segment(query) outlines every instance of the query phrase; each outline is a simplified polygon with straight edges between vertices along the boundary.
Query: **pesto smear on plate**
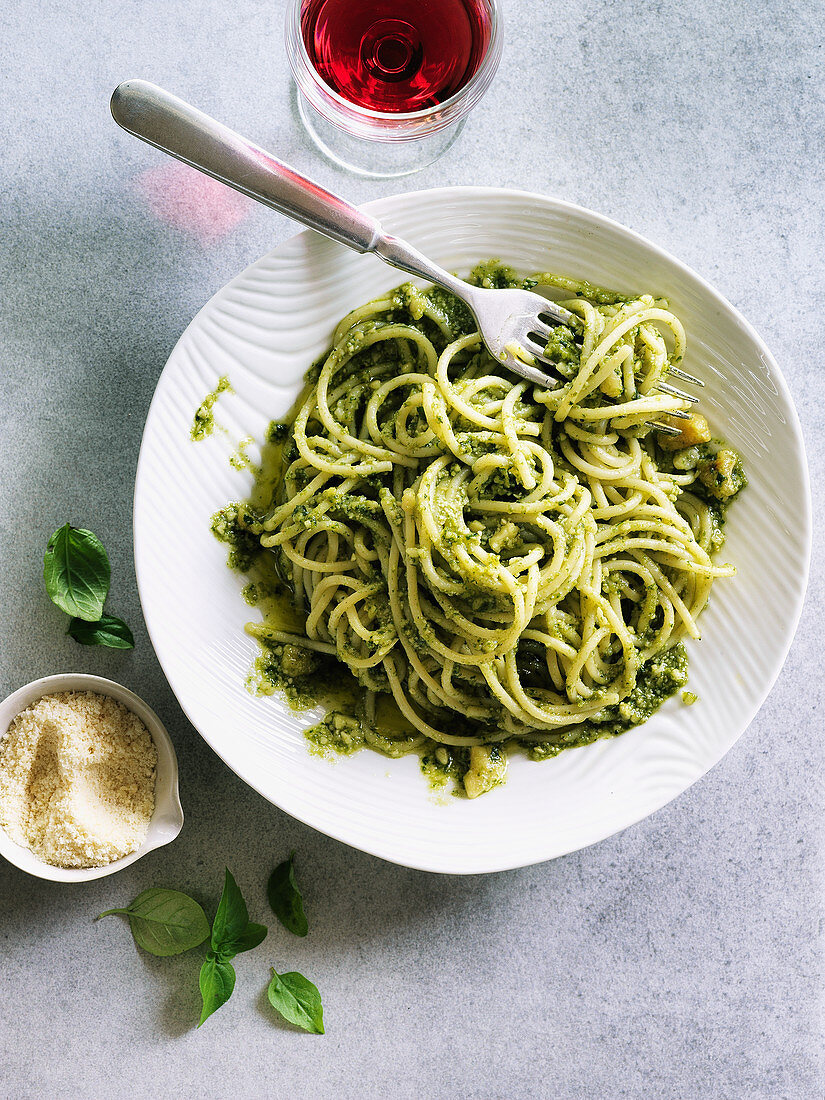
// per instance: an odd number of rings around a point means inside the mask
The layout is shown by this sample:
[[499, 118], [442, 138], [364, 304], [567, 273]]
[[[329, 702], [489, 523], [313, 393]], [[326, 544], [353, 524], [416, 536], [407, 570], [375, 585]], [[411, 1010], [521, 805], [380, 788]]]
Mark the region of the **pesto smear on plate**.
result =
[[232, 392], [232, 388], [228, 377], [222, 376], [219, 380], [214, 390], [207, 394], [196, 411], [193, 419], [193, 423], [190, 432], [190, 436], [193, 441], [201, 441], [211, 435], [215, 426], [214, 407], [220, 395], [225, 392]]

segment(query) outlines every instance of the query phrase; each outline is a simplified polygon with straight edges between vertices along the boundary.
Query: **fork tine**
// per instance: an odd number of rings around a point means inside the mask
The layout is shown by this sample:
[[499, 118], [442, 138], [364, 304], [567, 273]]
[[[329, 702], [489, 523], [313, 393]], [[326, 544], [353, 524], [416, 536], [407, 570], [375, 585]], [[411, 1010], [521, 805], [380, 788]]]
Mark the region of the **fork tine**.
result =
[[557, 325], [550, 325], [536, 318], [527, 322], [525, 327], [528, 331], [528, 335], [532, 332], [546, 337], [550, 337], [556, 329]]
[[531, 332], [525, 334], [522, 339], [525, 350], [533, 357], [541, 358], [545, 362], [552, 362], [548, 359], [544, 355], [547, 340], [540, 334], [535, 334]]
[[[555, 371], [558, 371], [558, 363], [544, 355], [544, 345], [534, 345], [527, 349], [529, 353], [538, 363], [551, 368]], [[558, 382], [558, 377], [554, 375], [554, 382]], [[539, 350], [534, 350], [539, 346]]]
[[[671, 425], [667, 425], [660, 422], [652, 421], [645, 421], [646, 425], [655, 429], [663, 434], [674, 435], [681, 435], [680, 429], [678, 429]], [[670, 413], [667, 415], [675, 415]]]
[[692, 403], [698, 403], [699, 398], [689, 394], [677, 388], [672, 386], [665, 382], [658, 382], [655, 388], [665, 394], [676, 397], [682, 400]]
[[[510, 370], [524, 378], [547, 389], [555, 389], [559, 383], [559, 378], [547, 374], [536, 367], [517, 358], [513, 354], [509, 354], [506, 359], [501, 360], [502, 364]], [[540, 360], [551, 365], [548, 360]]]
[[[522, 335], [521, 341], [532, 356], [539, 358], [544, 362], [556, 368], [558, 365], [556, 361], [549, 358], [544, 354], [547, 340], [545, 334], [536, 332], [534, 326], [530, 325], [528, 331]], [[580, 353], [582, 345], [574, 340], [573, 345]]]
[[561, 306], [557, 303], [546, 299], [544, 304], [536, 311], [538, 316], [544, 315], [550, 317], [554, 324], [561, 324], [571, 327], [581, 327], [581, 319], [575, 314]]
[[689, 383], [700, 387], [704, 387], [705, 383], [700, 379], [677, 367], [670, 367], [669, 374]]

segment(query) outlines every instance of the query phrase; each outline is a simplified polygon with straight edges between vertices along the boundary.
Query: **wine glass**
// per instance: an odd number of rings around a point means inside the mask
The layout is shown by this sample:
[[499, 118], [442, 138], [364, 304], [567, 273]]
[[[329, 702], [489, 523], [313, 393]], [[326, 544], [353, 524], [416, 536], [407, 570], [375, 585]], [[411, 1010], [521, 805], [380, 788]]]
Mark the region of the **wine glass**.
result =
[[292, 0], [288, 9], [285, 32], [286, 53], [297, 85], [297, 106], [304, 125], [318, 147], [336, 163], [358, 174], [380, 177], [400, 176], [417, 171], [443, 154], [457, 138], [468, 115], [489, 86], [500, 61], [503, 37], [497, 0]]

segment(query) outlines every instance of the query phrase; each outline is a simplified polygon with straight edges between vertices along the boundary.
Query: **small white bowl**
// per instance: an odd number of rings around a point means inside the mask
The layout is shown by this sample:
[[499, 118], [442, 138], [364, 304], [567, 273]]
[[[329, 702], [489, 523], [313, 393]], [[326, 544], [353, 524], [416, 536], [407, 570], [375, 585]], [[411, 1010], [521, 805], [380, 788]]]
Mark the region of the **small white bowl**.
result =
[[6, 698], [0, 705], [0, 741], [4, 737], [13, 719], [29, 706], [44, 696], [62, 692], [88, 691], [110, 697], [121, 703], [143, 722], [153, 739], [158, 755], [155, 788], [155, 807], [145, 839], [138, 849], [125, 857], [100, 867], [82, 868], [61, 868], [45, 863], [31, 851], [15, 842], [0, 827], [0, 855], [19, 868], [33, 876], [58, 882], [80, 883], [107, 876], [128, 866], [149, 852], [174, 840], [181, 830], [184, 818], [178, 792], [178, 767], [175, 751], [168, 733], [155, 712], [137, 695], [121, 685], [107, 679], [93, 675], [69, 673], [44, 677], [22, 687]]

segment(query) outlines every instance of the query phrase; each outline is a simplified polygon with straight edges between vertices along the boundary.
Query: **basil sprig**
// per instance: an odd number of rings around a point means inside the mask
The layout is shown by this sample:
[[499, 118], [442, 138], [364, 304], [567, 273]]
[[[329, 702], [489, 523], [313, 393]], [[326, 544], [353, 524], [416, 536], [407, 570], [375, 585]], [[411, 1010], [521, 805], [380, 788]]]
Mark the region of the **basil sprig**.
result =
[[235, 983], [235, 972], [230, 960], [240, 953], [251, 950], [259, 945], [267, 935], [266, 927], [249, 921], [248, 909], [241, 893], [228, 867], [225, 872], [225, 883], [212, 928], [210, 947], [201, 969], [199, 984], [203, 1003], [201, 1016], [198, 1027], [230, 998]]
[[134, 639], [128, 625], [116, 616], [104, 615], [104, 606], [110, 587], [110, 563], [104, 546], [95, 534], [88, 530], [75, 528], [67, 523], [50, 537], [44, 557], [44, 583], [50, 599], [62, 610], [72, 617], [67, 632], [81, 644], [125, 649], [134, 647]]
[[280, 922], [287, 930], [300, 937], [306, 936], [308, 932], [308, 922], [304, 911], [302, 896], [298, 887], [294, 870], [294, 863], [295, 851], [271, 873], [267, 888], [267, 895], [271, 907]]
[[[236, 955], [257, 947], [267, 935], [266, 927], [250, 921], [246, 903], [231, 873], [226, 869], [224, 886], [211, 929], [204, 911], [194, 899], [176, 890], [150, 888], [138, 895], [130, 905], [105, 911], [96, 918], [119, 914], [127, 917], [136, 943], [151, 954], [162, 957], [180, 954], [209, 940], [209, 947], [198, 977], [203, 1006], [198, 1028], [232, 996], [237, 976], [231, 961]], [[299, 972], [280, 974], [273, 968], [267, 991], [268, 1000], [282, 1018], [307, 1032], [324, 1034], [322, 1002], [317, 987]], [[279, 914], [279, 919], [292, 931], [299, 915], [304, 931], [295, 934], [306, 934], [306, 920], [292, 868], [294, 853], [276, 869], [270, 879], [270, 901], [285, 911], [286, 920]]]
[[110, 909], [98, 915], [97, 920], [109, 915], [120, 914], [127, 916], [134, 939], [139, 946], [155, 956], [166, 957], [179, 954], [199, 945], [207, 939], [210, 933], [209, 923], [201, 906], [189, 896], [179, 891], [159, 888], [151, 888], [141, 892], [128, 907]]
[[280, 975], [272, 967], [272, 977], [267, 990], [268, 999], [275, 1010], [287, 1021], [310, 1033], [324, 1034], [323, 1010], [319, 991], [315, 985], [298, 972], [291, 972]]

